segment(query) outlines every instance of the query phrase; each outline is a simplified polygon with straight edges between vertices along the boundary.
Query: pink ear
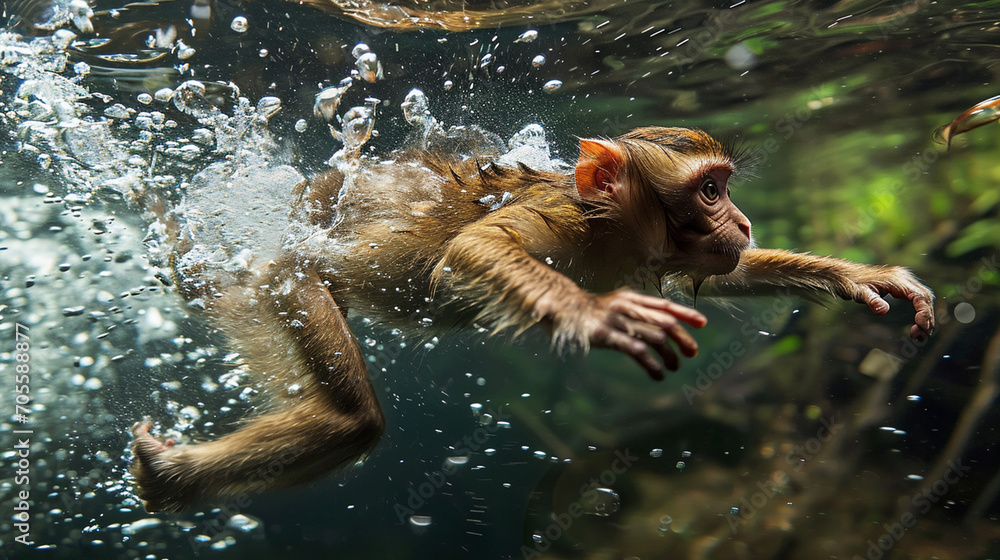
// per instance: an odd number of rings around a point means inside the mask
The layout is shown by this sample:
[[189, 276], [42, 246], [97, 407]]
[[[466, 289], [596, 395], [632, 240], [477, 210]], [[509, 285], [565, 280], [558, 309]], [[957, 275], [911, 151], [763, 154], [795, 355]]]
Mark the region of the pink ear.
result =
[[624, 153], [620, 147], [610, 142], [598, 140], [580, 139], [581, 153], [575, 169], [575, 177], [578, 193], [585, 199], [594, 199], [602, 197], [601, 193], [612, 194], [625, 157]]

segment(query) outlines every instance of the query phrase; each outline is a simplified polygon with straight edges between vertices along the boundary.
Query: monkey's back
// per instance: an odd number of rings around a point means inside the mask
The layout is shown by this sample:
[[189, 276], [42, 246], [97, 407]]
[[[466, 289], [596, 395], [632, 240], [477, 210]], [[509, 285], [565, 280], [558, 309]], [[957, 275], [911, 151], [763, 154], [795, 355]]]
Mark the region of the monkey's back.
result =
[[305, 217], [313, 229], [311, 235], [295, 246], [302, 258], [314, 260], [321, 276], [338, 302], [376, 319], [410, 318], [440, 320], [445, 328], [464, 320], [456, 306], [448, 306], [447, 286], [432, 288], [430, 274], [452, 239], [464, 228], [496, 212], [519, 206], [530, 206], [534, 212], [556, 216], [562, 222], [569, 221], [582, 227], [587, 222], [572, 180], [563, 174], [535, 171], [520, 164], [515, 170], [470, 159], [451, 159], [417, 151], [388, 161], [361, 160], [352, 169], [329, 171], [315, 178], [304, 192], [301, 205]]

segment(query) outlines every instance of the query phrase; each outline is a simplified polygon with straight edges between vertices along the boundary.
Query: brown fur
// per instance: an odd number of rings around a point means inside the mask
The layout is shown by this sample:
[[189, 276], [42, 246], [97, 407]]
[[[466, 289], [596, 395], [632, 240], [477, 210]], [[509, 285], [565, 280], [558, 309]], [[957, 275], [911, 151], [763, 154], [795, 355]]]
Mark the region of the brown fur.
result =
[[[226, 496], [301, 483], [351, 463], [374, 447], [384, 430], [384, 419], [365, 366], [365, 361], [341, 312], [315, 273], [290, 261], [274, 264], [249, 287], [231, 289], [211, 310], [226, 332], [232, 335], [244, 359], [263, 377], [273, 397], [281, 401], [272, 410], [245, 422], [239, 430], [213, 441], [194, 445], [165, 445], [148, 434], [148, 422], [134, 426], [132, 473], [136, 479], [140, 496], [148, 511], [180, 511], [203, 497]], [[299, 384], [300, 388], [289, 395], [289, 385]]]
[[885, 294], [912, 302], [917, 311], [911, 334], [915, 336], [931, 332], [934, 326], [933, 293], [908, 270], [902, 267], [866, 265], [833, 258], [770, 249], [751, 249], [743, 252], [738, 268], [729, 274], [710, 278], [705, 285], [705, 295], [730, 296], [761, 295], [773, 296], [779, 290], [786, 289], [798, 297], [813, 298], [818, 294], [827, 294], [867, 305], [880, 315], [889, 309], [882, 298]]
[[373, 449], [385, 424], [360, 351], [338, 304], [395, 325], [416, 325], [431, 317], [439, 329], [474, 322], [492, 329], [522, 331], [538, 324], [550, 332], [555, 346], [607, 347], [629, 354], [655, 379], [663, 376], [656, 352], [668, 369], [676, 369], [680, 361], [671, 343], [685, 356], [694, 356], [698, 346], [681, 325], [703, 326], [705, 317], [693, 309], [616, 286], [642, 287], [646, 279], [684, 273], [699, 281], [716, 274], [706, 285], [712, 292], [733, 295], [766, 292], [765, 287], [786, 286], [802, 293], [824, 292], [864, 302], [881, 313], [879, 292], [912, 299], [918, 310], [916, 330], [926, 334], [934, 324], [930, 292], [903, 269], [860, 265], [823, 257], [750, 249], [750, 223], [729, 200], [726, 183], [736, 164], [731, 152], [702, 131], [644, 127], [615, 140], [586, 140], [575, 177], [535, 171], [523, 166], [513, 169], [437, 153], [401, 153], [390, 163], [357, 162], [361, 168], [347, 177], [335, 169], [318, 177], [298, 194], [304, 225], [294, 231], [285, 257], [225, 288], [208, 276], [187, 278], [180, 287], [185, 295], [209, 300], [210, 311], [274, 399], [274, 406], [228, 435], [207, 443], [176, 445], [152, 438], [147, 422], [135, 426], [133, 473], [148, 511], [178, 511], [200, 499], [298, 484], [350, 463]]

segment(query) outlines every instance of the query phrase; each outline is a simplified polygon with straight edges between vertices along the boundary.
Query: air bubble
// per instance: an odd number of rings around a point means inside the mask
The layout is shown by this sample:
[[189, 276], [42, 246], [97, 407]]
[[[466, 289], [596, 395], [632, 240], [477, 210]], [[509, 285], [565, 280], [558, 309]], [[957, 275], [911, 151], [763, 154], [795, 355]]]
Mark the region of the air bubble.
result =
[[673, 521], [672, 517], [668, 515], [663, 515], [659, 520], [660, 524], [658, 529], [660, 533], [665, 533], [669, 531]]
[[424, 93], [419, 89], [412, 89], [406, 96], [403, 103], [401, 105], [406, 121], [412, 125], [422, 125], [426, 126], [432, 123], [434, 119], [430, 114], [428, 102]]
[[235, 514], [230, 517], [227, 523], [228, 527], [237, 531], [247, 533], [252, 532], [260, 526], [260, 521], [242, 514]]
[[130, 110], [120, 103], [115, 104], [106, 108], [103, 113], [107, 118], [122, 119], [126, 119], [130, 117]]
[[69, 5], [69, 11], [72, 17], [73, 24], [83, 33], [92, 33], [94, 29], [90, 19], [94, 14], [88, 3], [84, 0], [72, 0]]
[[197, 143], [204, 145], [210, 145], [214, 140], [214, 134], [211, 130], [204, 128], [197, 128], [192, 133], [191, 140]]
[[304, 119], [300, 119], [295, 122], [294, 128], [296, 131], [301, 133], [306, 131], [308, 127], [307, 123]]
[[279, 111], [282, 103], [280, 98], [272, 96], [265, 96], [260, 99], [256, 107], [257, 113], [265, 119], [268, 119]]
[[169, 102], [172, 97], [174, 92], [171, 88], [166, 87], [158, 90], [154, 93], [154, 99], [159, 102], [164, 103]]
[[586, 493], [588, 498], [589, 504], [584, 510], [585, 513], [601, 517], [607, 517], [617, 512], [620, 508], [621, 497], [614, 490], [604, 487], [600, 487], [590, 490]]
[[974, 307], [967, 302], [962, 302], [955, 305], [953, 316], [961, 323], [966, 324], [970, 323], [975, 319], [976, 311]]
[[542, 66], [546, 63], [546, 58], [543, 54], [539, 54], [532, 59], [531, 63], [533, 67], [538, 68]]
[[373, 84], [376, 80], [383, 78], [383, 72], [382, 67], [375, 53], [368, 52], [360, 56], [356, 62], [356, 67], [361, 78]]
[[137, 97], [137, 101], [142, 104], [147, 105], [151, 104], [154, 98], [148, 93], [142, 92]]
[[353, 82], [349, 82], [345, 85], [337, 87], [329, 87], [322, 90], [316, 95], [314, 105], [314, 114], [326, 121], [331, 121], [333, 120], [343, 95]]
[[201, 150], [199, 147], [192, 144], [187, 144], [180, 148], [179, 153], [182, 160], [190, 162], [196, 160], [201, 154]]
[[535, 41], [538, 37], [538, 32], [535, 30], [527, 30], [520, 35], [514, 42], [517, 43], [526, 43]]
[[561, 88], [563, 84], [560, 80], [550, 80], [544, 84], [542, 88], [545, 93], [553, 93]]
[[193, 48], [187, 45], [182, 41], [178, 39], [177, 43], [178, 49], [178, 55], [177, 55], [180, 60], [186, 60], [192, 58], [196, 53], [196, 49]]
[[343, 136], [344, 147], [346, 151], [350, 152], [358, 150], [367, 142], [371, 135], [374, 124], [374, 106], [358, 106], [351, 109], [344, 115]]
[[218, 110], [205, 98], [206, 88], [202, 82], [195, 80], [190, 80], [183, 83], [175, 89], [172, 101], [177, 109], [190, 115], [197, 118], [207, 117]]
[[364, 43], [358, 43], [352, 50], [352, 55], [355, 60], [357, 60], [362, 56], [370, 52], [370, 49], [368, 45]]
[[548, 146], [544, 129], [540, 125], [532, 123], [526, 126], [512, 136], [508, 142], [508, 146], [512, 150], [525, 146], [541, 149], [547, 149]]
[[427, 529], [432, 523], [432, 516], [416, 515], [412, 515], [409, 517], [409, 521], [412, 531], [420, 533]]
[[663, 453], [663, 449], [657, 448], [656, 449], [652, 449], [649, 453], [650, 457], [657, 458], [661, 457]]
[[242, 16], [236, 16], [231, 23], [231, 29], [239, 33], [243, 33], [247, 31], [249, 27], [248, 22], [246, 18]]

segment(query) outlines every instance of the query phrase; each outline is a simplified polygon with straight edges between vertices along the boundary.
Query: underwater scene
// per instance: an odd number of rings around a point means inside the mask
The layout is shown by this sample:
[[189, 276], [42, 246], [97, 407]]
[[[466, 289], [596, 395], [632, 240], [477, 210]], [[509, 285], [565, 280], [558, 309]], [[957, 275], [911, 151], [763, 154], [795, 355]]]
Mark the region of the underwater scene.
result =
[[1000, 2], [739, 0], [705, 1], [206, 0], [8, 0], [0, 37], [0, 558], [222, 559], [991, 559], [1000, 558], [1000, 184]]

